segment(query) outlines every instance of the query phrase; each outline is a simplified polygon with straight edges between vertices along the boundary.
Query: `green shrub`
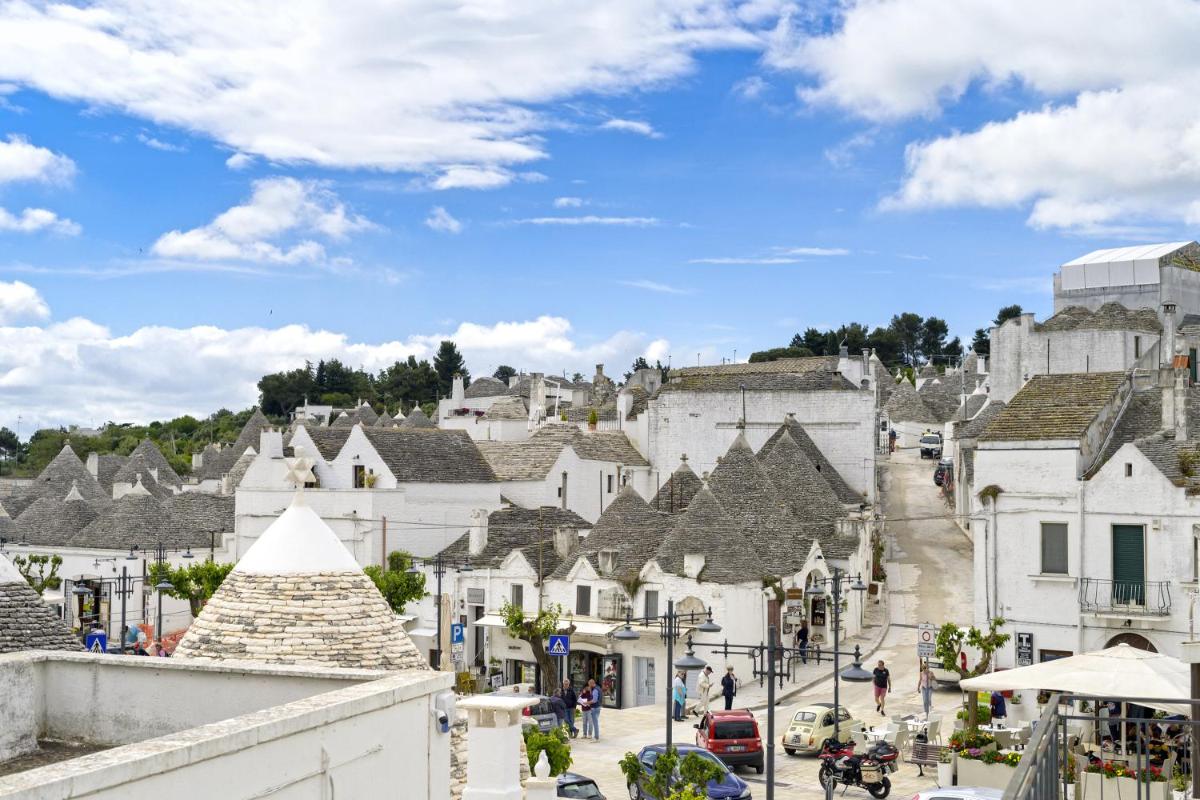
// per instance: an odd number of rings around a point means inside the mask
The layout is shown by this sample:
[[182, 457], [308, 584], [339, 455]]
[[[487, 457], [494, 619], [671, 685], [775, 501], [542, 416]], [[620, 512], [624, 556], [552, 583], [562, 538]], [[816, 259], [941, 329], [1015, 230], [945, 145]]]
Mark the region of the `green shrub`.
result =
[[547, 733], [540, 732], [536, 726], [528, 726], [523, 733], [529, 765], [532, 772], [540, 753], [545, 750], [550, 767], [550, 774], [554, 776], [559, 775], [567, 771], [573, 762], [567, 733], [564, 727], [559, 726]]

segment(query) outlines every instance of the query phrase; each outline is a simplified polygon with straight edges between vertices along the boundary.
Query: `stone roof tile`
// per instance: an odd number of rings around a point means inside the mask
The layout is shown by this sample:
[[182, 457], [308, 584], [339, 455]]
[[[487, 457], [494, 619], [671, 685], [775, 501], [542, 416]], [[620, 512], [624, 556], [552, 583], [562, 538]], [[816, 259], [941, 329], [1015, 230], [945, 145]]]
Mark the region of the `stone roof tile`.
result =
[[1083, 435], [1096, 416], [1112, 399], [1128, 378], [1124, 372], [1037, 375], [1031, 378], [987, 427], [979, 438], [982, 441], [1030, 441], [1076, 439]]

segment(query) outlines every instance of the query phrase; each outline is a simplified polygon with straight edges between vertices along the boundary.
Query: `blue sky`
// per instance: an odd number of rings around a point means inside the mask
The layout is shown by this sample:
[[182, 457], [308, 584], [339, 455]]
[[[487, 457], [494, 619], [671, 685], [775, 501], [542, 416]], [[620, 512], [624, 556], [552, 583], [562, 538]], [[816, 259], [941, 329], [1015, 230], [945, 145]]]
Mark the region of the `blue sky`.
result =
[[[0, 399], [0, 425], [19, 413], [47, 424], [132, 419], [250, 404], [258, 374], [330, 355], [375, 369], [411, 351], [425, 356], [443, 334], [457, 338], [476, 374], [505, 362], [524, 369], [589, 372], [597, 360], [618, 372], [638, 353], [693, 364], [784, 344], [796, 330], [854, 320], [875, 326], [901, 310], [940, 316], [964, 339], [1010, 302], [1046, 315], [1055, 265], [1098, 246], [1194, 238], [1193, 111], [1176, 112], [1196, 84], [1189, 38], [1200, 25], [1196, 5], [1178, 0], [1147, 2], [1133, 24], [1120, 3], [1042, 5], [971, 0], [948, 12], [925, 0], [892, 0], [827, 8], [767, 0], [745, 3], [626, 0], [598, 13], [569, 5], [476, 6], [427, 0], [383, 12], [365, 5], [350, 23], [317, 3], [284, 20], [233, 5], [202, 14], [168, 4], [102, 3], [77, 10], [0, 2]], [[1082, 26], [1094, 41], [1143, 54], [1101, 63], [1071, 45]]]

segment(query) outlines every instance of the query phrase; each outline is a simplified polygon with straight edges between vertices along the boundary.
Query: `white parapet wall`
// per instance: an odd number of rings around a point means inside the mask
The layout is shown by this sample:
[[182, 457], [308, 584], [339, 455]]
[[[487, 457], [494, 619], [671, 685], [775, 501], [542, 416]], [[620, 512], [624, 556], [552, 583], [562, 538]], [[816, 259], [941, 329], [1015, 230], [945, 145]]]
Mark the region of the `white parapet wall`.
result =
[[0, 656], [0, 762], [35, 748], [39, 740], [56, 739], [109, 748], [0, 778], [0, 798], [30, 800], [49, 798], [219, 798], [225, 799], [364, 797], [447, 800], [449, 796], [449, 733], [442, 733], [436, 719], [437, 697], [452, 686], [453, 675], [423, 670], [396, 673], [230, 662], [203, 664], [193, 661], [30, 651]]

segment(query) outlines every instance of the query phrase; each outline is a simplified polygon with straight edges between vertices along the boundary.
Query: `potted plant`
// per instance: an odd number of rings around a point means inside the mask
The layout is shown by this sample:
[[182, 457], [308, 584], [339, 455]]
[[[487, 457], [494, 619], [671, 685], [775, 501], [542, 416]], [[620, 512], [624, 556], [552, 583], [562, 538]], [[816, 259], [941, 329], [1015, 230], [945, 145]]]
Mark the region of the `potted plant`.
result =
[[1020, 753], [1001, 753], [995, 750], [984, 750], [977, 748], [968, 748], [958, 752], [958, 777], [960, 785], [992, 787], [1002, 789], [1007, 786], [1012, 777], [1012, 770], [1020, 761]]
[[1177, 763], [1174, 768], [1171, 784], [1173, 800], [1186, 800], [1189, 786], [1187, 777], [1178, 763]]
[[940, 751], [937, 766], [937, 782], [939, 787], [951, 787], [954, 783], [954, 774], [953, 751], [947, 748]]
[[596, 431], [598, 424], [598, 412], [593, 408], [589, 409], [588, 418], [588, 429], [591, 431]]

